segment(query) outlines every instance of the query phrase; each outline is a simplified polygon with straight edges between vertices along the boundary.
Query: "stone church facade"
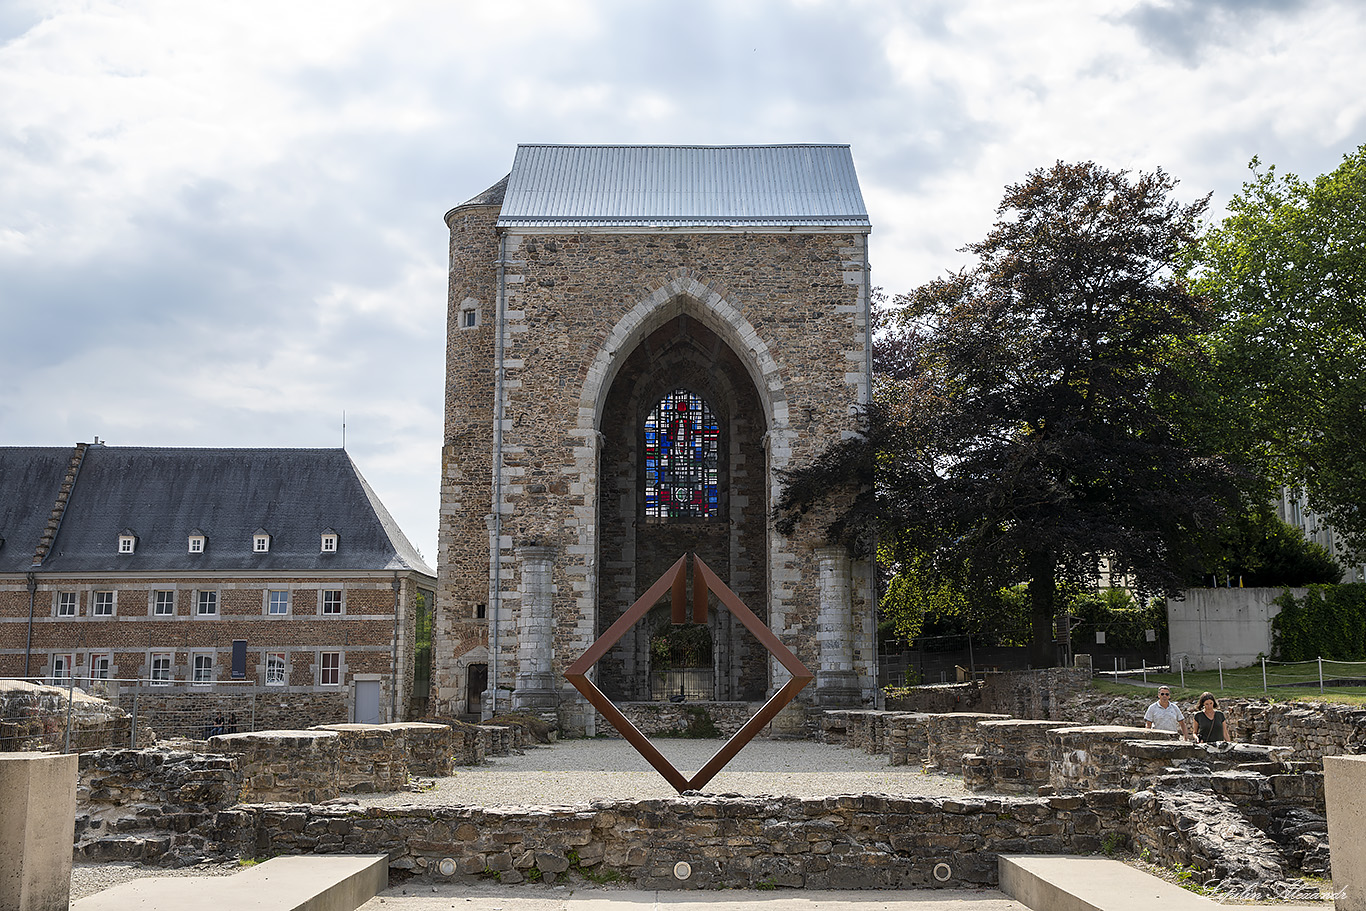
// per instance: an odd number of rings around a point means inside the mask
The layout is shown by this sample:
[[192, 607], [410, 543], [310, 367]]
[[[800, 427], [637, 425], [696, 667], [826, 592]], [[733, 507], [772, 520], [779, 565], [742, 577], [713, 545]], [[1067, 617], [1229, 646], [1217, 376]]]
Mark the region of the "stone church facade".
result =
[[[801, 697], [807, 704], [852, 706], [874, 700], [877, 668], [871, 568], [805, 530], [790, 538], [775, 532], [770, 516], [784, 469], [807, 464], [828, 444], [856, 431], [870, 383], [868, 220], [847, 146], [656, 147], [523, 145], [507, 178], [446, 214], [451, 242], [447, 365], [433, 694], [437, 710], [463, 715], [520, 709], [555, 715], [566, 733], [595, 733], [594, 712], [563, 678], [563, 671], [685, 552], [697, 553], [818, 677]], [[667, 598], [596, 666], [598, 686], [616, 701], [656, 700], [680, 693], [690, 700], [763, 701], [784, 683], [786, 673], [725, 610], [710, 610], [707, 627], [686, 637], [670, 636]]]

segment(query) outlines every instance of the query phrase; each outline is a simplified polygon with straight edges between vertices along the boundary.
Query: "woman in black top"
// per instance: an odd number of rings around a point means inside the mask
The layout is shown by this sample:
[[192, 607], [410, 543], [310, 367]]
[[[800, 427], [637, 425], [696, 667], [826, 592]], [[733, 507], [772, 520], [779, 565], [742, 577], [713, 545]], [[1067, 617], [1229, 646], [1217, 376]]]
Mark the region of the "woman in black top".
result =
[[1198, 711], [1193, 715], [1199, 742], [1210, 743], [1222, 742], [1231, 740], [1224, 714], [1217, 710], [1217, 701], [1212, 693], [1206, 692], [1201, 694], [1198, 700]]

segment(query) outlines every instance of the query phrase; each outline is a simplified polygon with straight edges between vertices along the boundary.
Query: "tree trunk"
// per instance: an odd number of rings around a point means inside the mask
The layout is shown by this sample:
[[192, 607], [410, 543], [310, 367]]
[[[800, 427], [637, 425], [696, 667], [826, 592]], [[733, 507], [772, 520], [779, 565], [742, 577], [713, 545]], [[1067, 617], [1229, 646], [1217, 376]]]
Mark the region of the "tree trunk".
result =
[[1057, 662], [1054, 641], [1054, 632], [1056, 581], [1056, 563], [1051, 553], [1045, 552], [1029, 554], [1028, 561], [1031, 571], [1031, 579], [1028, 585], [1031, 621], [1030, 662], [1032, 668], [1054, 667]]

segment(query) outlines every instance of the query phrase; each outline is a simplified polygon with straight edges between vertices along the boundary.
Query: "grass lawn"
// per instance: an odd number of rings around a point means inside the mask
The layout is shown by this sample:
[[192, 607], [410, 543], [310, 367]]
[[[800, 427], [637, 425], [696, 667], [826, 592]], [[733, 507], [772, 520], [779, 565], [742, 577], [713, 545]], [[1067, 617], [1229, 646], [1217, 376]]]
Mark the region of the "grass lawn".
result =
[[[1207, 691], [1219, 696], [1231, 696], [1263, 698], [1273, 701], [1308, 701], [1360, 705], [1366, 705], [1366, 684], [1351, 686], [1325, 685], [1321, 693], [1318, 682], [1319, 665], [1315, 661], [1288, 664], [1268, 662], [1266, 669], [1266, 689], [1263, 688], [1263, 670], [1260, 664], [1243, 668], [1224, 668], [1221, 681], [1219, 671], [1185, 671], [1183, 687], [1180, 673], [1148, 673], [1147, 678], [1149, 684], [1159, 683], [1168, 685], [1172, 689], [1173, 700], [1184, 704], [1191, 703], [1203, 692]], [[1323, 664], [1324, 679], [1347, 678], [1366, 680], [1366, 662], [1333, 662], [1325, 660]], [[1092, 680], [1094, 688], [1100, 691], [1117, 695], [1129, 695], [1154, 692], [1149, 688], [1143, 688], [1098, 676]]]

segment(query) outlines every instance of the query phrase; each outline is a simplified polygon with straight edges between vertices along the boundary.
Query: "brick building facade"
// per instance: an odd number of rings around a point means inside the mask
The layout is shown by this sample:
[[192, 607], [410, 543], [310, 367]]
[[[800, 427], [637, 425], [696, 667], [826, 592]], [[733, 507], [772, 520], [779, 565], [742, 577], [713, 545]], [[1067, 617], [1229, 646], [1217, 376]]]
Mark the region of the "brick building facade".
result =
[[[807, 463], [828, 444], [856, 430], [870, 378], [868, 220], [847, 146], [692, 147], [520, 146], [510, 176], [446, 215], [451, 234], [446, 405], [433, 689], [438, 706], [459, 712], [514, 708], [556, 713], [565, 731], [592, 733], [594, 718], [562, 672], [684, 552], [697, 553], [818, 676], [803, 698], [823, 705], [858, 705], [874, 698], [876, 661], [870, 568], [814, 536], [779, 536], [769, 518], [782, 470]], [[597, 666], [598, 684], [614, 700], [658, 700], [679, 686], [689, 698], [761, 701], [781, 686], [785, 673], [725, 611], [712, 610], [691, 678], [667, 660], [667, 616], [649, 615]]]
[[0, 676], [67, 680], [142, 698], [142, 708], [171, 702], [173, 692], [212, 706], [211, 694], [247, 697], [262, 722], [392, 721], [409, 715], [416, 669], [426, 696], [425, 670], [415, 668], [416, 632], [422, 610], [433, 602], [434, 577], [343, 450], [139, 448], [81, 444], [74, 448], [0, 447]]

